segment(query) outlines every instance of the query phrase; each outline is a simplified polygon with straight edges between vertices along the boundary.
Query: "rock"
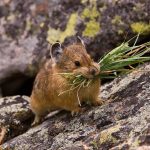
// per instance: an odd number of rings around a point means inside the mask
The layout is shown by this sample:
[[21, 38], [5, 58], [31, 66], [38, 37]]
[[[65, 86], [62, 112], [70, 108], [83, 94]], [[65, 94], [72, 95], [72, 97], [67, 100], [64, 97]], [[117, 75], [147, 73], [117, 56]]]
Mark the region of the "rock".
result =
[[0, 98], [0, 143], [7, 141], [20, 134], [25, 132], [30, 126], [31, 122], [31, 118], [33, 118], [33, 115], [30, 109], [28, 104], [29, 98], [26, 96], [12, 96], [14, 97], [10, 97]]
[[[75, 41], [75, 35], [79, 35], [83, 37], [87, 46], [88, 51], [95, 59], [99, 59], [101, 55], [115, 47], [120, 43], [131, 38], [139, 32], [141, 32], [140, 42], [149, 37], [150, 30], [149, 19], [150, 14], [149, 10], [150, 0], [141, 0], [125, 0], [115, 1], [103, 0], [99, 1], [93, 0], [78, 0], [74, 1], [64, 0], [30, 0], [26, 1], [14, 0], [5, 0], [0, 2], [0, 79], [0, 97], [7, 95], [15, 95], [26, 81], [35, 76], [40, 67], [46, 60], [49, 56], [49, 49], [48, 42], [52, 43], [59, 39], [65, 46]], [[150, 124], [149, 109], [150, 105], [149, 100], [150, 95], [149, 72], [136, 71], [124, 77], [116, 79], [112, 82], [103, 86], [101, 90], [101, 96], [106, 100], [106, 104], [100, 107], [93, 107], [89, 109], [84, 113], [76, 117], [72, 118], [70, 114], [62, 113], [50, 118], [35, 128], [30, 128], [30, 126], [33, 115], [29, 108], [27, 97], [22, 96], [8, 97], [0, 99], [0, 142], [5, 142], [2, 146], [3, 149], [11, 148], [20, 149], [23, 147], [26, 149], [97, 149], [130, 149], [146, 149], [149, 142], [149, 128]], [[150, 65], [148, 64], [140, 68], [149, 70]], [[21, 88], [24, 91], [29, 88]], [[32, 82], [30, 83], [30, 88], [32, 87]]]
[[9, 148], [11, 149], [20, 150], [24, 147], [24, 149], [53, 150], [59, 149], [60, 150], [84, 150], [101, 149], [99, 150], [108, 149], [114, 150], [119, 149], [131, 149], [135, 150], [140, 149], [149, 149], [150, 120], [150, 63], [146, 63], [137, 70], [123, 77], [118, 78], [111, 82], [106, 84], [101, 87], [101, 97], [107, 102], [101, 106], [88, 108], [85, 112], [76, 117], [72, 117], [69, 113], [62, 112], [50, 118], [45, 121], [40, 125], [30, 129], [26, 132], [8, 141], [1, 145], [1, 148], [5, 150]]
[[[149, 37], [150, 30], [149, 19], [150, 12], [149, 11], [150, 0], [139, 1], [141, 0], [123, 0], [117, 1], [103, 0], [99, 1], [93, 0], [78, 0], [74, 1], [64, 0], [30, 0], [26, 1], [10, 0], [0, 2], [0, 35], [1, 33], [0, 42], [0, 86], [2, 89], [3, 96], [19, 94], [15, 92], [22, 88], [24, 81], [31, 77], [34, 77], [40, 67], [49, 55], [48, 40], [51, 44], [58, 40], [62, 42], [65, 45], [69, 44], [75, 41], [75, 35], [79, 35], [83, 37], [87, 46], [88, 52], [97, 60], [107, 51], [117, 46], [118, 44], [128, 40], [139, 32], [141, 33], [140, 41]], [[6, 90], [5, 85], [8, 85], [15, 78], [15, 83], [12, 83], [13, 87], [17, 87], [15, 91], [10, 91], [11, 89]], [[31, 95], [29, 93], [20, 93]], [[20, 79], [19, 82], [16, 78]]]

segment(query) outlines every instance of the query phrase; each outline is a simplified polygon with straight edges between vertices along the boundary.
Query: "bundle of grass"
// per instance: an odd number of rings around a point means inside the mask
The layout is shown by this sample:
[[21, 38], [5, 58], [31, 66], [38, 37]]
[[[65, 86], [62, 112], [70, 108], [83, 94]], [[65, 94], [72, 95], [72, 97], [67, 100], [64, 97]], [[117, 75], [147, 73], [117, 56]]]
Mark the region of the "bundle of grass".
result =
[[[129, 42], [124, 42], [126, 43], [123, 43], [119, 46], [114, 49], [107, 54], [99, 61], [100, 67], [100, 73], [97, 77], [101, 78], [102, 80], [105, 79], [110, 79], [115, 78], [123, 74], [126, 74], [134, 70], [135, 69], [132, 65], [137, 66], [142, 63], [148, 61], [150, 61], [150, 55], [149, 57], [150, 51], [150, 42], [145, 43], [137, 46], [135, 46], [135, 43], [133, 46], [129, 46]], [[61, 73], [63, 76], [70, 80], [70, 88], [58, 94], [60, 95], [73, 90], [77, 89], [77, 97], [79, 105], [81, 106], [81, 104], [78, 93], [82, 87], [88, 87], [92, 81], [94, 79], [87, 79], [81, 75], [75, 75], [71, 73]]]
[[100, 78], [114, 78], [120, 75], [128, 73], [134, 69], [135, 68], [131, 65], [137, 65], [144, 62], [149, 61], [150, 61], [150, 56], [148, 56], [150, 52], [150, 42], [145, 43], [137, 46], [129, 46], [128, 41], [127, 43], [123, 43], [119, 46], [111, 51], [101, 59], [99, 63], [100, 65], [101, 72], [100, 74]]
[[[129, 42], [124, 42], [126, 43], [122, 43], [122, 44], [111, 51], [102, 58], [101, 58], [99, 62], [100, 66], [100, 73], [98, 76], [102, 79], [110, 79], [115, 78], [120, 75], [128, 73], [135, 69], [132, 65], [136, 65], [136, 66], [141, 63], [148, 61], [150, 61], [150, 55], [149, 57], [150, 49], [150, 42], [145, 43], [137, 46], [135, 46], [135, 43], [133, 46], [129, 46]], [[72, 85], [71, 89], [68, 90], [63, 92], [63, 93], [68, 91], [73, 90], [76, 88], [85, 87], [89, 86], [89, 85], [92, 80], [93, 79], [87, 79], [85, 78], [81, 75], [74, 76], [72, 73], [62, 73], [66, 78], [70, 79], [70, 84]]]

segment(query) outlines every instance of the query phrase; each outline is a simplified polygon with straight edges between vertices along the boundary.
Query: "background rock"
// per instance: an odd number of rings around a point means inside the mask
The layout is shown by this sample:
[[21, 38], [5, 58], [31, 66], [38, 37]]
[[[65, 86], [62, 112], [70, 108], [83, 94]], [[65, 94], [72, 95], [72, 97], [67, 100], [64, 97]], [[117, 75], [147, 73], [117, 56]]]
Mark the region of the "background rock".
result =
[[101, 96], [106, 102], [104, 105], [96, 107], [90, 107], [83, 113], [78, 116], [73, 117], [68, 113], [63, 112], [56, 115], [43, 122], [42, 124], [36, 127], [30, 129], [23, 134], [3, 144], [2, 147], [4, 150], [8, 148], [17, 150], [21, 150], [23, 146], [25, 150], [26, 149], [36, 149], [41, 150], [45, 149], [50, 150], [54, 150], [58, 149], [63, 150], [72, 150], [76, 149], [80, 150], [91, 150], [98, 149], [100, 150], [109, 149], [113, 150], [118, 149], [131, 149], [135, 150], [150, 146], [149, 140], [150, 128], [150, 67], [150, 63], [147, 63], [139, 68], [139, 69], [122, 78], [118, 78], [111, 82], [106, 84], [101, 87]]
[[[150, 7], [149, 9], [150, 1], [148, 0], [125, 0], [116, 1], [104, 0], [99, 1], [93, 0], [78, 0], [74, 1], [64, 0], [30, 0], [26, 1], [18, 0], [1, 0], [0, 5], [0, 77], [0, 87], [1, 87], [3, 96], [9, 95], [24, 94], [30, 95], [33, 80], [35, 75], [40, 67], [49, 55], [48, 40], [51, 44], [57, 40], [62, 42], [65, 45], [69, 44], [75, 41], [75, 35], [79, 35], [83, 37], [87, 46], [88, 51], [95, 59], [99, 59], [105, 52], [117, 46], [118, 44], [128, 40], [139, 32], [141, 32], [140, 42], [146, 41], [150, 34], [150, 27], [149, 23]], [[9, 84], [16, 88], [15, 89], [9, 88]], [[30, 89], [29, 91], [25, 91], [22, 89]], [[28, 83], [27, 88], [25, 83]]]

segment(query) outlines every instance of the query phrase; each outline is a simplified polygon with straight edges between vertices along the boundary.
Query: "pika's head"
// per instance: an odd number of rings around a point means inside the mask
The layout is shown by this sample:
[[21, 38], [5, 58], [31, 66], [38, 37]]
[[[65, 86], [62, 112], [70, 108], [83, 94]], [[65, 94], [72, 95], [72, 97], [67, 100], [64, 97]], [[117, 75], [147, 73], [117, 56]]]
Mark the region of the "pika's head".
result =
[[87, 52], [85, 48], [84, 42], [82, 41], [80, 37], [77, 38], [77, 43], [71, 45], [63, 49], [62, 50], [61, 45], [60, 43], [56, 43], [52, 45], [52, 50], [55, 58], [56, 64], [62, 71], [63, 72], [68, 72], [73, 73], [76, 75], [81, 75], [85, 77], [86, 78], [92, 78], [99, 74], [100, 70], [100, 68], [99, 64], [93, 61], [90, 56]]

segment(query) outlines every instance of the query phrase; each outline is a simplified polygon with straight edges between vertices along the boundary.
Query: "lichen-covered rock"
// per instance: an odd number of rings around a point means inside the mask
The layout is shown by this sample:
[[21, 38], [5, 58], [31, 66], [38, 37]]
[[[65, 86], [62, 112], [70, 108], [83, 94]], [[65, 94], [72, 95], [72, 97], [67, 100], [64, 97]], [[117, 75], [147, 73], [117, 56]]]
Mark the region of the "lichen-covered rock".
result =
[[31, 118], [33, 118], [33, 115], [30, 109], [29, 108], [29, 98], [26, 96], [12, 96], [14, 97], [10, 97], [0, 98], [0, 143], [1, 143], [10, 139], [26, 131], [30, 126], [31, 122]]
[[[35, 76], [40, 67], [49, 55], [49, 51], [48, 42], [52, 44], [55, 41], [59, 40], [65, 45], [66, 45], [75, 41], [75, 35], [79, 35], [83, 37], [86, 43], [89, 53], [98, 60], [102, 54], [111, 49], [126, 39], [127, 40], [139, 32], [141, 32], [141, 39], [149, 37], [150, 30], [149, 19], [150, 12], [149, 11], [149, 0], [139, 1], [141, 0], [126, 1], [122, 0], [118, 1], [100, 0], [102, 1], [90, 0], [75, 0], [77, 1], [61, 0], [54, 1], [52, 0], [30, 0], [26, 1], [14, 0], [2, 0], [0, 3], [0, 58], [0, 86], [2, 89], [2, 96], [19, 94], [17, 92], [28, 78]], [[11, 80], [11, 85], [16, 89], [9, 88], [8, 84]], [[23, 92], [22, 94], [29, 94], [29, 92]], [[15, 82], [13, 82], [15, 76]]]
[[107, 102], [101, 106], [88, 108], [85, 112], [75, 117], [71, 117], [71, 115], [64, 112], [58, 114], [50, 118], [45, 121], [40, 125], [30, 129], [25, 133], [3, 144], [2, 147], [4, 150], [8, 148], [17, 150], [21, 150], [23, 146], [25, 150], [26, 149], [34, 149], [41, 150], [45, 149], [50, 150], [57, 150], [55, 149], [64, 150], [91, 150], [97, 149], [99, 150], [110, 149], [114, 150], [119, 149], [131, 149], [135, 150], [144, 148], [144, 147], [148, 148], [150, 144], [149, 142], [150, 126], [150, 63], [148, 63], [143, 65], [137, 70], [121, 78], [118, 78], [111, 82], [102, 86], [101, 89], [101, 97]]
[[[1, 33], [0, 42], [0, 85], [6, 79], [13, 74], [17, 73], [21, 73], [29, 76], [35, 75], [41, 62], [45, 60], [45, 56], [48, 55], [48, 41], [51, 43], [58, 40], [65, 44], [72, 42], [74, 42], [74, 36], [77, 35], [83, 36], [87, 45], [87, 48], [91, 55], [99, 59], [102, 54], [107, 51], [110, 50], [120, 43], [122, 43], [125, 39], [127, 40], [132, 37], [140, 31], [144, 38], [148, 37], [150, 32], [149, 17], [150, 13], [149, 9], [150, 1], [148, 0], [125, 0], [116, 1], [104, 0], [99, 1], [93, 0], [77, 0], [73, 1], [67, 0], [56, 0], [58, 1], [50, 0], [30, 0], [26, 1], [16, 0], [2, 0], [0, 3], [0, 35]], [[139, 39], [143, 39], [142, 37]]]

